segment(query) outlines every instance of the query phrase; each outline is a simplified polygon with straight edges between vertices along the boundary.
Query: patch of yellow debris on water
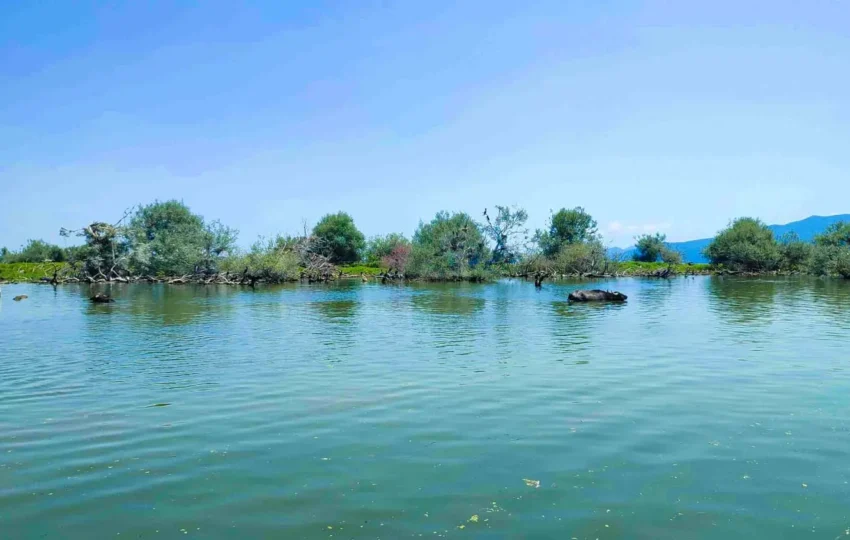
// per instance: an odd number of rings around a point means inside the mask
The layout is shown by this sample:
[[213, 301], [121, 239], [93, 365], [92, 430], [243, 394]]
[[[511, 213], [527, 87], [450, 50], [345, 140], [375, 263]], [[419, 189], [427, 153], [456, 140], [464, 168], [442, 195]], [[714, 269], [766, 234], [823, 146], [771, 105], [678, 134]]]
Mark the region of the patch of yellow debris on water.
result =
[[527, 479], [524, 478], [523, 480], [528, 487], [539, 488], [540, 486], [540, 482], [539, 480]]

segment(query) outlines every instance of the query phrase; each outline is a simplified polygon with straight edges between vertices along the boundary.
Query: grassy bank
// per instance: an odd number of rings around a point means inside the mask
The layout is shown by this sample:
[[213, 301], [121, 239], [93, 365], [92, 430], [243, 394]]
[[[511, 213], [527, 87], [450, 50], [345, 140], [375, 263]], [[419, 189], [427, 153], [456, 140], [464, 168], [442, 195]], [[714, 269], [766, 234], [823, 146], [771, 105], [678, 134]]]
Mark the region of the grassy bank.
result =
[[52, 277], [55, 270], [63, 270], [67, 265], [64, 263], [0, 263], [0, 281], [17, 282], [38, 281], [44, 277]]
[[[618, 264], [617, 274], [628, 276], [641, 276], [664, 270], [668, 268], [668, 264], [661, 262], [654, 262], [650, 263], [646, 262], [628, 261]], [[710, 274], [714, 271], [711, 265], [702, 263], [698, 264], [681, 264], [672, 265], [673, 274]]]
[[[634, 277], [649, 276], [668, 269], [669, 265], [662, 262], [651, 263], [632, 261], [626, 261], [612, 266], [611, 271], [612, 275], [630, 276]], [[480, 270], [482, 280], [521, 275], [526, 271], [522, 264], [516, 265], [496, 265]], [[709, 264], [683, 264], [672, 265], [672, 275], [706, 275], [714, 273], [715, 269]], [[362, 274], [368, 276], [378, 276], [388, 269], [374, 266], [360, 265], [347, 265], [339, 268], [345, 276], [358, 276]]]
[[339, 267], [339, 269], [344, 275], [351, 276], [358, 276], [362, 275], [371, 276], [377, 276], [387, 271], [387, 269], [375, 266], [367, 265], [344, 265]]

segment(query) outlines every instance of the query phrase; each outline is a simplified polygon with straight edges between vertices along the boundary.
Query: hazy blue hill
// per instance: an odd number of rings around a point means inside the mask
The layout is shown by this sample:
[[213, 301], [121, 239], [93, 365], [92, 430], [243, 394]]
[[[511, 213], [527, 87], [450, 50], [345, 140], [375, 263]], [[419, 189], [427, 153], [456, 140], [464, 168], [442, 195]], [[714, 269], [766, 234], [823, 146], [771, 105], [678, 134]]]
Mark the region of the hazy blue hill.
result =
[[[795, 232], [803, 241], [812, 241], [816, 235], [821, 233], [831, 224], [840, 221], [850, 222], [850, 214], [830, 216], [812, 216], [802, 220], [782, 225], [771, 225], [770, 228], [778, 238], [789, 232]], [[708, 262], [701, 252], [712, 242], [710, 238], [682, 242], [671, 242], [670, 246], [682, 253], [684, 262], [700, 263]], [[635, 247], [627, 248], [609, 248], [609, 255], [630, 259]]]
[[671, 247], [681, 252], [683, 257], [683, 262], [700, 263], [708, 262], [701, 252], [708, 246], [712, 239], [700, 239], [684, 242], [674, 243], [670, 243]]
[[803, 220], [783, 225], [774, 225], [770, 227], [777, 238], [788, 232], [795, 232], [803, 241], [812, 241], [815, 236], [823, 232], [827, 227], [836, 222], [843, 221], [850, 222], [850, 214], [842, 214], [844, 215], [826, 216], [812, 216]]

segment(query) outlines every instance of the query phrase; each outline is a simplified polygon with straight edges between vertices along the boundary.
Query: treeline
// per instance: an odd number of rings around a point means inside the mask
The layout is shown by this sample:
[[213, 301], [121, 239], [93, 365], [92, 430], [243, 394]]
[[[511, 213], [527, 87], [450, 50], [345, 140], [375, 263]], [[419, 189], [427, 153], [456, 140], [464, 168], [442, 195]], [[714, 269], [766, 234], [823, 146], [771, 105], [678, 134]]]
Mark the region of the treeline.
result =
[[281, 235], [259, 239], [247, 249], [237, 247], [238, 232], [218, 221], [209, 222], [179, 201], [171, 200], [138, 207], [114, 223], [98, 221], [76, 230], [61, 229], [62, 236], [80, 238], [84, 245], [64, 248], [36, 240], [31, 241], [18, 252], [2, 251], [2, 262], [65, 262], [79, 278], [89, 280], [120, 280], [132, 277], [218, 279], [229, 282], [280, 282], [300, 279], [329, 280], [340, 275], [340, 266], [361, 265], [376, 268], [388, 279], [470, 280], [477, 281], [504, 274], [525, 275], [530, 273], [603, 274], [611, 271], [613, 262], [607, 256], [594, 219], [581, 208], [562, 209], [551, 216], [545, 229], [532, 232], [526, 227], [528, 216], [524, 209], [498, 206], [478, 220], [463, 212], [439, 212], [430, 221], [421, 222], [411, 237], [396, 233], [366, 239], [349, 214], [341, 212], [324, 216], [313, 228], [298, 235]]
[[10, 264], [15, 263], [64, 262], [73, 256], [76, 247], [64, 248], [54, 244], [50, 244], [42, 240], [29, 240], [25, 246], [18, 251], [10, 251], [7, 247], [0, 248], [0, 263]]
[[[90, 281], [146, 278], [234, 283], [279, 282], [302, 279], [324, 281], [336, 278], [353, 264], [378, 269], [385, 279], [465, 280], [479, 281], [498, 276], [540, 276], [563, 275], [592, 276], [617, 275], [623, 268], [623, 261], [608, 256], [595, 220], [581, 207], [553, 212], [544, 228], [531, 232], [526, 226], [529, 214], [521, 208], [502, 206], [484, 210], [480, 221], [463, 212], [438, 212], [430, 221], [421, 222], [411, 237], [396, 233], [365, 239], [350, 215], [343, 212], [324, 216], [313, 228], [296, 235], [280, 235], [256, 240], [247, 250], [237, 247], [238, 232], [218, 221], [208, 221], [181, 202], [173, 200], [141, 206], [125, 214], [117, 223], [97, 222], [76, 230], [61, 229], [62, 236], [82, 238], [83, 245], [64, 248], [33, 239], [17, 253], [2, 249], [0, 262], [65, 262], [76, 277]], [[715, 267], [737, 272], [803, 272], [850, 277], [850, 224], [837, 223], [810, 244], [790, 235], [776, 240], [771, 230], [758, 220], [742, 217], [720, 232], [705, 252]], [[662, 233], [637, 237], [634, 260], [649, 263], [662, 262], [669, 266], [665, 276], [682, 262], [681, 254], [671, 248]]]
[[780, 272], [795, 273], [807, 273], [820, 276], [838, 276], [850, 279], [850, 223], [838, 222], [831, 225], [821, 234], [815, 237], [813, 242], [802, 241], [795, 233], [789, 233], [777, 239], [769, 227], [759, 220], [752, 218], [739, 218], [719, 233], [705, 250], [705, 255], [714, 265], [737, 272], [754, 273]]

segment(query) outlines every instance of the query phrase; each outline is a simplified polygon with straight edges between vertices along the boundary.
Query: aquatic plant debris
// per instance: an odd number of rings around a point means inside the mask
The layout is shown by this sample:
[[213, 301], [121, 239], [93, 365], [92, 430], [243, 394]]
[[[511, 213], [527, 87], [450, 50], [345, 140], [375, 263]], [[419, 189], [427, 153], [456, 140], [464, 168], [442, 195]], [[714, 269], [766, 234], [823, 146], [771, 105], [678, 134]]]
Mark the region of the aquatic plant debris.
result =
[[476, 523], [479, 521], [479, 517], [476, 513], [476, 515], [471, 516], [468, 522]]
[[528, 487], [539, 488], [540, 486], [540, 480], [524, 479], [523, 480]]

